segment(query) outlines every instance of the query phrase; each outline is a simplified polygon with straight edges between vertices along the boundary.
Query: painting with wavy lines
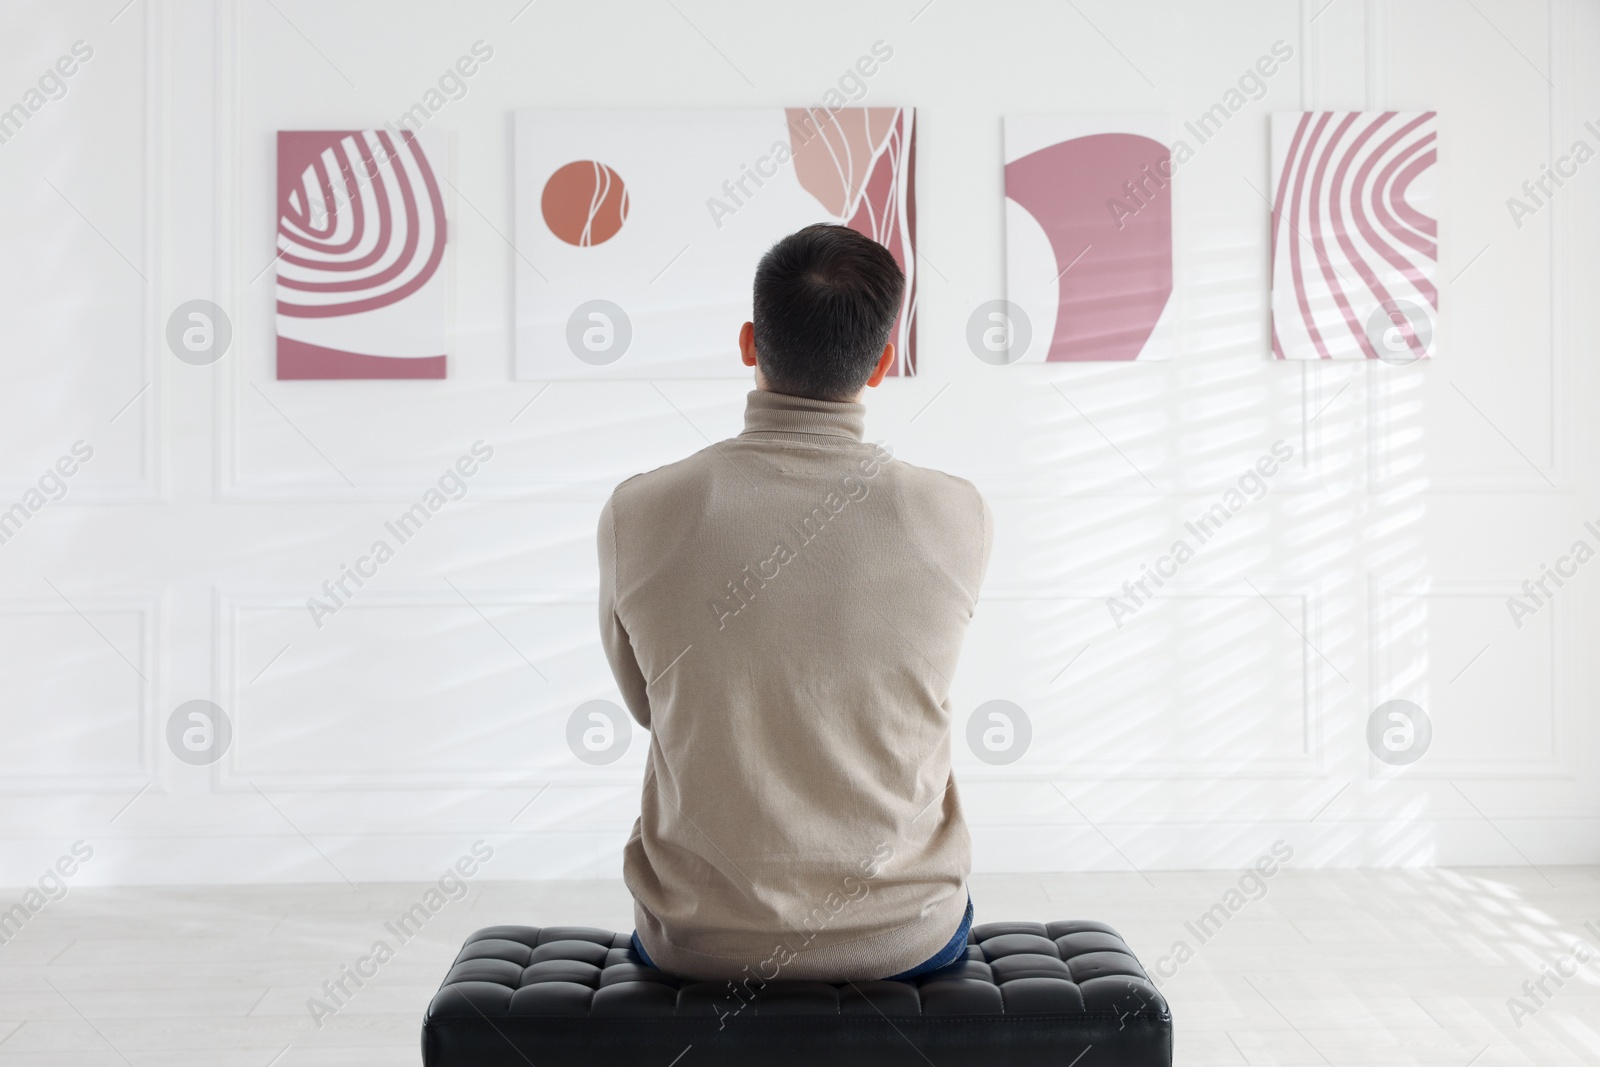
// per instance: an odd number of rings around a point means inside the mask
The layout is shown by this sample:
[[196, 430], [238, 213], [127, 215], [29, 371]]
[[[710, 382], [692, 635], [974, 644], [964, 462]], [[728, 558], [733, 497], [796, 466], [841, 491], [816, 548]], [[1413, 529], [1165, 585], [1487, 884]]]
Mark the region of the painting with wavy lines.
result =
[[277, 135], [278, 203], [276, 246], [277, 378], [284, 379], [444, 378], [446, 371], [448, 297], [443, 262], [448, 231], [440, 182], [449, 141], [438, 131], [380, 130], [282, 131]]
[[740, 324], [750, 317], [751, 282], [759, 257], [779, 238], [810, 223], [827, 221], [849, 226], [885, 245], [907, 275], [907, 289], [893, 333], [897, 356], [891, 375], [916, 373], [918, 268], [916, 256], [915, 111], [909, 108], [812, 108], [733, 110], [522, 111], [515, 116], [514, 169], [517, 375], [532, 379], [749, 377], [734, 344]]
[[1436, 112], [1280, 112], [1272, 116], [1272, 348], [1277, 359], [1383, 359], [1402, 363], [1429, 356], [1439, 303], [1437, 287], [1438, 237], [1433, 205], [1437, 167]]
[[846, 225], [887, 247], [906, 276], [906, 287], [899, 316], [890, 335], [899, 353], [890, 374], [915, 375], [917, 357], [915, 322], [918, 271], [913, 252], [915, 225], [914, 181], [915, 169], [914, 111], [899, 108], [787, 109], [787, 124], [796, 178], [830, 215], [830, 221]]

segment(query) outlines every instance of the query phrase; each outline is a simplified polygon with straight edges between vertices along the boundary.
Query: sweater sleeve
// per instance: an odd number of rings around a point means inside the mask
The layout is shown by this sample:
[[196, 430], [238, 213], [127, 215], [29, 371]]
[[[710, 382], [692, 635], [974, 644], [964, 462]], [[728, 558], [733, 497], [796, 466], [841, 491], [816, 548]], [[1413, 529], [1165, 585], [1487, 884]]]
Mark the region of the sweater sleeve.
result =
[[994, 521], [992, 511], [987, 501], [980, 495], [979, 499], [982, 517], [982, 533], [983, 545], [979, 570], [979, 585], [987, 572], [991, 557], [994, 540]]
[[646, 680], [636, 659], [630, 638], [617, 612], [616, 582], [616, 537], [613, 496], [602, 508], [598, 530], [599, 590], [599, 620], [601, 640], [614, 677], [631, 714], [642, 727], [649, 729], [651, 720]]
[[973, 487], [979, 508], [979, 531], [981, 546], [977, 561], [976, 578], [972, 588], [972, 596], [975, 604], [979, 596], [981, 587], [987, 573], [991, 558], [994, 539], [994, 522], [992, 512], [987, 500]]

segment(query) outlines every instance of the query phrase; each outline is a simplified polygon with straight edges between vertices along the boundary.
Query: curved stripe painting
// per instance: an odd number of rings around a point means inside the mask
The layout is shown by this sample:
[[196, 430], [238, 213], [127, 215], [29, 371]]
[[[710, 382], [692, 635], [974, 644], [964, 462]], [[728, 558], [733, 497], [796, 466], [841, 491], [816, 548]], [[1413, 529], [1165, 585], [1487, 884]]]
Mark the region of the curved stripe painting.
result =
[[448, 304], [443, 262], [448, 231], [439, 177], [447, 145], [442, 134], [383, 129], [347, 131], [283, 131], [278, 134], [278, 210], [276, 244], [277, 377], [281, 379], [388, 378], [444, 378]]
[[1033, 341], [1005, 362], [1133, 361], [1171, 358], [1172, 348], [1169, 305], [1173, 286], [1172, 199], [1173, 164], [1164, 118], [1145, 116], [1024, 116], [1005, 119], [1005, 171], [1008, 301], [1029, 320]]
[[1304, 112], [1272, 115], [1272, 347], [1277, 359], [1380, 359], [1404, 363], [1431, 356], [1439, 299], [1437, 287], [1437, 224], [1432, 207], [1437, 161], [1436, 112]]

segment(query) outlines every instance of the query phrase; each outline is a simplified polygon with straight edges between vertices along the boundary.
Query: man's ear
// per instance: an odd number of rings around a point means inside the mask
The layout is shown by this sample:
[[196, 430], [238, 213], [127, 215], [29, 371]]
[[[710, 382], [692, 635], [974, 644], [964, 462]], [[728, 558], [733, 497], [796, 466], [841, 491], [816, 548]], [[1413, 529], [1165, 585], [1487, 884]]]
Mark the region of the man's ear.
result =
[[757, 367], [757, 352], [754, 340], [753, 323], [748, 321], [741, 326], [738, 341], [743, 365], [750, 367]]
[[886, 344], [873, 373], [866, 383], [867, 387], [876, 387], [881, 383], [894, 364], [896, 352], [892, 342]]

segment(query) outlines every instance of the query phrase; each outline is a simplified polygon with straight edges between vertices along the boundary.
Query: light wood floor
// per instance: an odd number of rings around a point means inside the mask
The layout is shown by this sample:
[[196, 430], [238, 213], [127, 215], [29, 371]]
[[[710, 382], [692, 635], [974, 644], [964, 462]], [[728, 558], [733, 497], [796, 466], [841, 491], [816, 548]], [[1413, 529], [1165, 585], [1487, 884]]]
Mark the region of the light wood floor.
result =
[[[1196, 952], [1162, 984], [1175, 1010], [1178, 1065], [1359, 1064], [1541, 1065], [1600, 1064], [1600, 958], [1579, 967], [1517, 1026], [1506, 1003], [1582, 938], [1600, 950], [1600, 868], [1280, 872], [1202, 944], [1188, 927], [1238, 883], [1236, 871], [977, 876], [971, 880], [978, 920], [1096, 918], [1116, 924], [1151, 969], [1182, 939]], [[467, 932], [498, 923], [581, 924], [630, 929], [630, 901], [620, 882], [475, 883], [466, 898], [448, 904], [333, 1016], [314, 1026], [306, 1001], [381, 938], [396, 943], [384, 925], [423, 896], [421, 884], [247, 888], [79, 889], [48, 905], [0, 950], [0, 1067], [199, 1067], [417, 1064], [420, 1015]], [[0, 891], [7, 905], [20, 892]]]

